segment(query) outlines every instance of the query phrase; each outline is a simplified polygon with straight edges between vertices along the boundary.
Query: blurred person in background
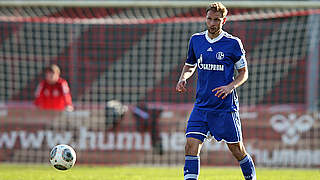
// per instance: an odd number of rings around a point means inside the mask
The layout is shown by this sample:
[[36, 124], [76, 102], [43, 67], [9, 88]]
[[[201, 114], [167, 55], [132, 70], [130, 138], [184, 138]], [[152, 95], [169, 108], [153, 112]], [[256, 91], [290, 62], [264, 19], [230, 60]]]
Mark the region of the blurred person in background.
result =
[[60, 71], [61, 73], [59, 66], [55, 64], [52, 64], [45, 69], [45, 79], [41, 81], [36, 90], [35, 95], [35, 99], [34, 104], [40, 109], [46, 110], [63, 111], [73, 111], [74, 108], [72, 104], [72, 100], [69, 86], [66, 80], [60, 77]]
[[151, 133], [151, 141], [154, 153], [156, 154], [163, 155], [163, 148], [162, 141], [160, 135], [159, 122], [158, 124], [159, 119], [162, 109], [158, 109], [150, 107], [144, 102], [141, 102], [136, 105], [133, 105], [129, 107], [117, 100], [111, 100], [107, 101], [105, 109], [106, 127], [111, 130], [116, 130], [119, 126], [121, 121], [129, 109], [132, 113], [136, 123], [136, 131], [143, 133]]
[[159, 118], [162, 112], [162, 109], [158, 109], [150, 107], [146, 104], [146, 103], [142, 102], [136, 106], [132, 108], [132, 111], [136, 121], [136, 127], [138, 131], [144, 133], [149, 132], [151, 135], [151, 140], [154, 154], [164, 155], [162, 142], [160, 135], [160, 133]]

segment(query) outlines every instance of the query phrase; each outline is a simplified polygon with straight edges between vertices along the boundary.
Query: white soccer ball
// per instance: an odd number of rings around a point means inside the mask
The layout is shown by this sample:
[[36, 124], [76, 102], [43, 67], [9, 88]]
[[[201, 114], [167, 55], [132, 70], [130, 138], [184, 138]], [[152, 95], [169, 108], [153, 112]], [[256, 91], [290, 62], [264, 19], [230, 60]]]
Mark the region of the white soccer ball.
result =
[[62, 144], [54, 146], [50, 153], [50, 161], [51, 163], [56, 169], [61, 170], [67, 170], [71, 168], [75, 164], [76, 160], [76, 154], [73, 148], [69, 146], [64, 144]]

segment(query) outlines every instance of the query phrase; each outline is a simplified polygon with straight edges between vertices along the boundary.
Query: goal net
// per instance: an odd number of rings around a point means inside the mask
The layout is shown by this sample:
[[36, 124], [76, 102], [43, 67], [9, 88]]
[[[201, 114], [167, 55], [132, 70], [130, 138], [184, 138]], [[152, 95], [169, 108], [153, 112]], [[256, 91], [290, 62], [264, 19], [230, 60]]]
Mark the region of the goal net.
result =
[[[184, 130], [195, 99], [196, 76], [188, 82], [188, 92], [181, 94], [175, 93], [175, 86], [186, 58], [189, 38], [192, 34], [205, 30], [205, 2], [140, 3], [84, 2], [56, 2], [21, 3], [0, 2], [0, 162], [47, 163], [50, 149], [57, 144], [69, 144], [77, 151], [78, 163], [89, 164], [134, 164], [181, 165], [184, 161]], [[258, 166], [307, 167], [320, 167], [319, 82], [319, 56], [320, 6], [318, 2], [290, 3], [247, 3], [225, 2], [229, 12], [227, 22], [224, 26], [224, 30], [240, 38], [245, 47], [250, 79], [237, 89], [240, 100], [240, 114], [246, 147]], [[44, 77], [44, 68], [51, 64], [57, 64], [62, 70], [61, 76], [68, 81], [75, 110], [71, 112], [44, 111], [35, 107], [33, 103], [37, 85]], [[210, 141], [206, 142], [201, 154], [203, 165], [237, 165], [224, 143]]]

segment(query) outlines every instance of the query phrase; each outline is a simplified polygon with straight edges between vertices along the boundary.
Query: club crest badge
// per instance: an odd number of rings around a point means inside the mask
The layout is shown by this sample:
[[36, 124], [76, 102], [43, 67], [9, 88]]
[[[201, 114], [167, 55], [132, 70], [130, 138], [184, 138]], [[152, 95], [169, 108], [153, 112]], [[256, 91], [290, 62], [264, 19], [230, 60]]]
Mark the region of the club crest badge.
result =
[[220, 51], [220, 53], [219, 51], [216, 55], [216, 57], [218, 60], [222, 60], [224, 57], [224, 53]]

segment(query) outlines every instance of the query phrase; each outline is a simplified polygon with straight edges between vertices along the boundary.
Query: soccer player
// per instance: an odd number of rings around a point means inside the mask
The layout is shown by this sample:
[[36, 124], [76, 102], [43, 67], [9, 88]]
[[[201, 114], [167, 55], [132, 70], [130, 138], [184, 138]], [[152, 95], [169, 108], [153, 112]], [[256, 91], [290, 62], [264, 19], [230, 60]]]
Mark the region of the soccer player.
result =
[[59, 111], [73, 111], [72, 99], [71, 97], [70, 90], [68, 84], [66, 80], [60, 77], [60, 69], [57, 65], [53, 64], [51, 65], [45, 69], [45, 79], [40, 82], [42, 83], [39, 84], [35, 93], [35, 99], [34, 104], [41, 109]]
[[[198, 76], [196, 94], [196, 101], [188, 121], [186, 131], [186, 135], [184, 177], [185, 180], [194, 180], [198, 179], [200, 168], [200, 159], [199, 155], [204, 139], [210, 135], [218, 141], [224, 140], [233, 156], [238, 160], [245, 179], [256, 179], [255, 169], [253, 161], [249, 154], [246, 151], [242, 141], [241, 125], [239, 115], [239, 106], [236, 88], [245, 82], [248, 77], [247, 63], [243, 46], [239, 38], [233, 36], [222, 30], [222, 27], [226, 22], [227, 9], [221, 2], [216, 2], [209, 5], [206, 11], [206, 20], [207, 30], [199, 33], [193, 34], [190, 39], [187, 59], [176, 87], [176, 91], [183, 93], [186, 89], [187, 79], [191, 77], [197, 68]], [[234, 79], [234, 67], [239, 72]]]

